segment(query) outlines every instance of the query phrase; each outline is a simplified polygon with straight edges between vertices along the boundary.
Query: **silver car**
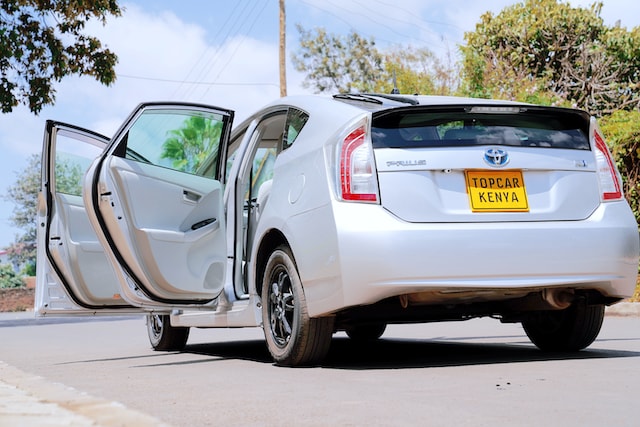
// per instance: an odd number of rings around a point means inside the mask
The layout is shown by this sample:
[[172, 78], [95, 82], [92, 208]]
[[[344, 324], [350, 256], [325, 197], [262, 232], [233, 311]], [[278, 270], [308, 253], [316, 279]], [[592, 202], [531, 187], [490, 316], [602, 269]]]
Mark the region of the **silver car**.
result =
[[583, 111], [480, 99], [394, 95], [342, 94], [331, 97], [305, 96], [278, 99], [232, 129], [233, 111], [188, 103], [140, 104], [111, 139], [68, 124], [47, 121], [42, 158], [42, 188], [39, 211], [36, 313], [40, 316], [145, 313], [149, 338], [155, 350], [181, 350], [186, 344], [190, 327], [262, 327], [272, 359], [284, 366], [320, 364], [336, 331], [345, 331], [353, 340], [374, 340], [383, 334], [387, 324], [463, 320], [484, 316], [521, 323], [533, 343], [544, 351], [576, 351], [591, 345], [600, 331], [605, 307], [632, 295], [638, 271], [638, 226], [622, 193], [620, 176], [595, 120]]

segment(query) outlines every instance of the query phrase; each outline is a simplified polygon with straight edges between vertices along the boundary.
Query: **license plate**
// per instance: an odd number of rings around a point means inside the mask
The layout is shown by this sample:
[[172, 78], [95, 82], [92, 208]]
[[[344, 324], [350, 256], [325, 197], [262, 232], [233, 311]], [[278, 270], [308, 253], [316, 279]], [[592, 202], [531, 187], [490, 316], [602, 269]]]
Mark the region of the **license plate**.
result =
[[484, 171], [467, 170], [465, 174], [467, 190], [469, 197], [471, 210], [474, 212], [528, 212], [529, 209], [525, 185], [522, 171], [518, 170], [512, 171]]

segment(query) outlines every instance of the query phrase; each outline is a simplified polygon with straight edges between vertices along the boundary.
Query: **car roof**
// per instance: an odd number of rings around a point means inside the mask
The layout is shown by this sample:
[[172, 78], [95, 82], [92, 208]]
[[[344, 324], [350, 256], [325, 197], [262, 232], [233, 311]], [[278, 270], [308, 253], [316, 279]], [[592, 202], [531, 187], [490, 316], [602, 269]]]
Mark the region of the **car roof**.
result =
[[244, 127], [253, 119], [270, 111], [286, 109], [291, 106], [296, 107], [308, 112], [320, 110], [343, 117], [356, 115], [360, 112], [366, 111], [374, 114], [390, 110], [412, 108], [423, 106], [465, 106], [469, 105], [478, 106], [515, 106], [532, 107], [538, 109], [572, 110], [588, 118], [589, 114], [581, 110], [560, 107], [544, 106], [514, 101], [491, 99], [451, 96], [423, 95], [364, 93], [343, 93], [334, 95], [320, 94], [309, 94], [293, 95], [276, 99], [259, 110], [243, 122]]
[[532, 105], [519, 102], [491, 99], [450, 96], [423, 95], [388, 94], [372, 93], [347, 93], [334, 95], [334, 99], [356, 105], [368, 110], [376, 111], [393, 108], [415, 106], [428, 106], [469, 105]]
[[313, 94], [292, 95], [274, 100], [262, 108], [260, 112], [276, 107], [291, 106], [297, 106], [303, 109], [317, 107], [338, 101], [342, 104], [357, 108], [361, 110], [376, 111], [403, 107], [420, 106], [436, 106], [441, 105], [445, 106], [462, 105], [512, 105], [531, 106], [532, 104], [511, 101], [453, 96], [419, 95], [368, 93], [341, 93], [336, 95]]

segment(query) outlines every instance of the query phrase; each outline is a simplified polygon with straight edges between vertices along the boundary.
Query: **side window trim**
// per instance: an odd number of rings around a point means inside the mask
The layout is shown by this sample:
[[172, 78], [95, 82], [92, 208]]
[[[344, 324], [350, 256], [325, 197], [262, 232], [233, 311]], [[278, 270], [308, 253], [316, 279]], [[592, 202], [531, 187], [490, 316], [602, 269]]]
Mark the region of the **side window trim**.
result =
[[283, 151], [291, 147], [306, 124], [309, 118], [309, 114], [296, 108], [291, 107], [288, 109], [282, 141], [282, 151]]

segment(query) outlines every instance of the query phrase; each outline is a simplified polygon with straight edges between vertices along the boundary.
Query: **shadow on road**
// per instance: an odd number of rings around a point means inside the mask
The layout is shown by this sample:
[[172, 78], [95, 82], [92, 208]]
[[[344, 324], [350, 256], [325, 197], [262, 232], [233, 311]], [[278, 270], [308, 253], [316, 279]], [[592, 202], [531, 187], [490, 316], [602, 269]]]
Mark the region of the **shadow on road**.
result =
[[[562, 353], [542, 352], [530, 344], [498, 343], [475, 343], [439, 340], [393, 339], [382, 339], [372, 342], [358, 343], [346, 338], [339, 337], [333, 339], [329, 354], [320, 367], [326, 368], [356, 370], [424, 368], [543, 361], [585, 359], [640, 357], [640, 352], [598, 349], [589, 349], [573, 353]], [[188, 345], [183, 352], [223, 359], [233, 359], [246, 360], [263, 363], [273, 363], [263, 340]]]

